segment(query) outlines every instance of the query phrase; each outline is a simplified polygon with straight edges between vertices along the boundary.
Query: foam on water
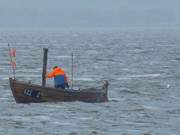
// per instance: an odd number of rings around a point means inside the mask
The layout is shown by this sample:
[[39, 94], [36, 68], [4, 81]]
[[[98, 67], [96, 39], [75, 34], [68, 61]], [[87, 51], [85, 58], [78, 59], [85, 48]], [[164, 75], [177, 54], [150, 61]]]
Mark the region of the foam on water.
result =
[[136, 74], [138, 75], [130, 75], [118, 78], [114, 78], [112, 79], [119, 80], [124, 80], [136, 78], [152, 78], [163, 77], [163, 75], [159, 74], [138, 74], [140, 75]]

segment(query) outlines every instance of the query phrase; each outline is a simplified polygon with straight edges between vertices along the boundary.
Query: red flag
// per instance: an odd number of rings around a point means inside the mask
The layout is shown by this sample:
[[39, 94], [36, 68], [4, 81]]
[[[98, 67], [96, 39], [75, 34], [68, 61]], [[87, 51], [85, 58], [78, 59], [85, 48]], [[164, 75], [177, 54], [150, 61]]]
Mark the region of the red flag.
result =
[[9, 54], [11, 58], [11, 62], [10, 63], [14, 71], [16, 68], [16, 49], [14, 48], [10, 48], [9, 50]]
[[13, 48], [11, 50], [10, 48], [9, 55], [12, 57], [16, 57], [16, 50], [17, 49]]

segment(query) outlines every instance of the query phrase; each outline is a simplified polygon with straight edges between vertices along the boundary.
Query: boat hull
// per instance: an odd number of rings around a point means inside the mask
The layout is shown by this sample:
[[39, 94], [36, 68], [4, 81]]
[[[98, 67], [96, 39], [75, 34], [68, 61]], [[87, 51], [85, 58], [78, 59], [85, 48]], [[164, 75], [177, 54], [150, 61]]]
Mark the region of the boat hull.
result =
[[90, 103], [97, 102], [104, 102], [108, 101], [107, 93], [108, 87], [108, 83], [106, 80], [102, 87], [98, 89], [96, 88], [91, 88], [79, 90], [75, 90], [69, 89], [66, 90], [59, 88], [58, 89], [49, 87], [43, 87], [39, 85], [35, 85], [30, 83], [14, 80], [16, 79], [9, 78], [10, 86], [14, 97], [16, 102], [19, 103], [28, 103], [35, 102], [33, 103], [44, 102], [54, 102], [71, 101], [75, 101], [92, 102]]

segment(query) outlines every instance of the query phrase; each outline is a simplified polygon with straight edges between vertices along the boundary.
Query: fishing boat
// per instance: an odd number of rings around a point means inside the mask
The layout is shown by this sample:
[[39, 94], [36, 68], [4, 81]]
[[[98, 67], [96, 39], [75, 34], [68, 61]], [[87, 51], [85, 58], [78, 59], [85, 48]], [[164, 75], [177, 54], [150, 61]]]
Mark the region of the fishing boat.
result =
[[[17, 80], [15, 77], [13, 78], [10, 77], [9, 80], [11, 90], [16, 102], [19, 103], [30, 103], [35, 102], [33, 103], [44, 102], [55, 102], [74, 101], [80, 101], [93, 103], [98, 102], [107, 102], [108, 100], [108, 85], [109, 85], [108, 81], [103, 81], [103, 83], [102, 85], [97, 87], [83, 88], [74, 89], [73, 87], [67, 89], [57, 88], [50, 87], [46, 86], [46, 78], [45, 80], [47, 61], [47, 55], [48, 49], [46, 48], [44, 48], [43, 64], [42, 81], [42, 85], [32, 84], [31, 81], [27, 81], [27, 82]], [[73, 62], [73, 58], [72, 56], [72, 60]]]

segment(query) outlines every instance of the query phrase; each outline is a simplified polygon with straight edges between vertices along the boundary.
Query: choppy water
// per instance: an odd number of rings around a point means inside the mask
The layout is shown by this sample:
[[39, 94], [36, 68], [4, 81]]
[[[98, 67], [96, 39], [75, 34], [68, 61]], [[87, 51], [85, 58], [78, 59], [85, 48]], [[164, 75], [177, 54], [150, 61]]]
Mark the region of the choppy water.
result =
[[[150, 30], [95, 30], [40, 32], [0, 32], [0, 124], [0, 134], [17, 135], [29, 135], [33, 134], [38, 135], [180, 135], [180, 129], [179, 127], [180, 123], [180, 30], [170, 29], [154, 29]], [[59, 65], [66, 69], [71, 79], [71, 52], [74, 52], [74, 67], [75, 85], [92, 86], [99, 85], [101, 80], [107, 79], [110, 83], [109, 92], [109, 97], [110, 101], [106, 103], [93, 103], [73, 102], [25, 104], [16, 104], [9, 87], [8, 76], [10, 74], [9, 63], [9, 59], [7, 55], [7, 42], [17, 49], [17, 70], [16, 72], [17, 78], [24, 80], [32, 80], [33, 83], [41, 84], [42, 52], [42, 47], [49, 47], [49, 55], [48, 68], [55, 65]], [[47, 85], [53, 85], [53, 81], [49, 80]]]

